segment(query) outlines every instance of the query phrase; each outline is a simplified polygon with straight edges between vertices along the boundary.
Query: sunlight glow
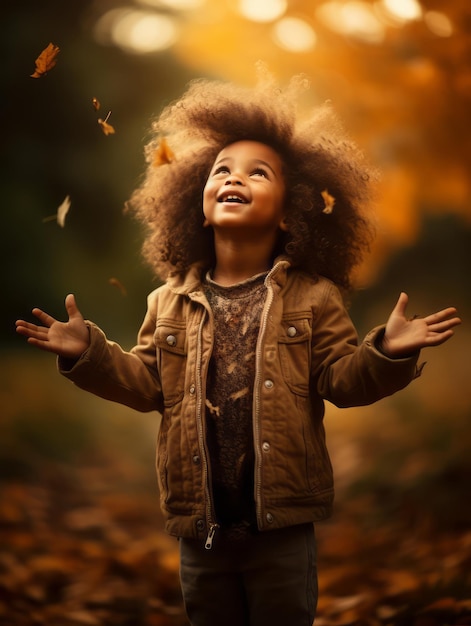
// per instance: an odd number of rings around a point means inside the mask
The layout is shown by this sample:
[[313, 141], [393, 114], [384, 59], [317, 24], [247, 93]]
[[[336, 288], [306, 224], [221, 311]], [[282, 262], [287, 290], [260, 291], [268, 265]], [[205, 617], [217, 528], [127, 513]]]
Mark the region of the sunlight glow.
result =
[[116, 9], [108, 12], [99, 19], [95, 26], [95, 37], [101, 43], [113, 43], [128, 51], [140, 54], [164, 50], [174, 44], [177, 38], [177, 28], [174, 19], [166, 15], [138, 10], [126, 9]]
[[452, 35], [454, 29], [451, 20], [443, 13], [436, 11], [427, 11], [424, 16], [424, 21], [427, 26], [432, 33], [438, 36], [443, 37], [448, 37]]
[[293, 17], [287, 17], [278, 21], [275, 25], [273, 31], [274, 39], [279, 46], [290, 52], [305, 52], [311, 49], [315, 46], [317, 39], [317, 35], [310, 25], [305, 21], [301, 19]]
[[383, 41], [385, 33], [385, 29], [384, 24], [375, 16], [374, 9], [370, 3], [359, 1], [341, 2], [333, 0], [325, 3], [319, 6], [316, 12], [317, 17], [330, 29], [340, 34], [357, 38], [368, 43], [379, 43]]
[[265, 0], [262, 2], [259, 0], [239, 0], [239, 5], [238, 10], [242, 16], [252, 21], [261, 22], [270, 22], [280, 17], [285, 13], [287, 6], [287, 0]]
[[164, 7], [168, 9], [172, 9], [178, 11], [182, 11], [191, 10], [199, 8], [205, 4], [206, 0], [136, 0], [139, 4], [144, 5], [150, 7], [160, 8]]
[[422, 15], [422, 8], [418, 0], [381, 0], [380, 4], [388, 16], [400, 22], [405, 22], [419, 19]]

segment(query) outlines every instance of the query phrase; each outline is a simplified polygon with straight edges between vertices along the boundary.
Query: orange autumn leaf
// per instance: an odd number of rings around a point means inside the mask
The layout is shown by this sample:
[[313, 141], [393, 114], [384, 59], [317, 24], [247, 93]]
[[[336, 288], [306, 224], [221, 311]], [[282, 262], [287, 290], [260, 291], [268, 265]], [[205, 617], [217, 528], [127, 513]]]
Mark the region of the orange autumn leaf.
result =
[[120, 280], [114, 277], [113, 277], [108, 280], [109, 284], [113, 286], [118, 288], [123, 296], [127, 296], [127, 291], [125, 287]]
[[330, 214], [332, 213], [335, 202], [335, 198], [331, 195], [329, 193], [327, 189], [326, 189], [321, 192], [321, 194], [325, 204], [325, 206], [322, 212], [326, 214]]
[[155, 151], [153, 165], [156, 167], [166, 164], [170, 163], [174, 160], [175, 156], [168, 144], [165, 138], [163, 137], [160, 142], [159, 145]]
[[107, 135], [114, 134], [115, 132], [115, 130], [113, 126], [103, 121], [99, 120], [98, 121], [98, 122], [101, 126], [104, 134]]
[[101, 127], [104, 134], [108, 135], [116, 133], [114, 127], [110, 124], [108, 124], [108, 120], [111, 114], [111, 111], [109, 111], [105, 119], [103, 121], [100, 117], [98, 120], [98, 123]]
[[101, 105], [100, 104], [99, 100], [97, 98], [93, 97], [92, 100], [92, 104], [95, 111], [97, 111], [99, 110]]
[[44, 75], [53, 68], [56, 64], [56, 59], [59, 52], [60, 48], [51, 43], [50, 43], [40, 54], [35, 61], [35, 70], [31, 77], [38, 78]]

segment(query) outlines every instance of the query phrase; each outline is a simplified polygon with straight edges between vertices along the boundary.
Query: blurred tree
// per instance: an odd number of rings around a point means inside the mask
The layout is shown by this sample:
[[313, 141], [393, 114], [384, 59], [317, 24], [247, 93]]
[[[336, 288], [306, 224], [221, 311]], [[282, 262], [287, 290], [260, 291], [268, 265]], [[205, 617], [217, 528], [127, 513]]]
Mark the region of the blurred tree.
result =
[[[105, 325], [113, 336], [131, 338], [142, 315], [146, 294], [155, 283], [139, 257], [141, 235], [138, 226], [122, 215], [122, 206], [138, 181], [143, 167], [142, 147], [151, 116], [158, 113], [166, 102], [181, 94], [190, 78], [209, 75], [248, 83], [255, 79], [254, 63], [261, 58], [283, 82], [295, 73], [306, 72], [313, 84], [308, 105], [330, 99], [357, 140], [383, 172], [382, 195], [377, 207], [379, 227], [377, 244], [362, 273], [362, 285], [373, 285], [392, 253], [424, 237], [424, 215], [457, 215], [456, 227], [468, 230], [470, 221], [471, 125], [469, 116], [471, 93], [471, 10], [467, 0], [450, 0], [444, 9], [437, 0], [403, 0], [394, 7], [416, 6], [418, 15], [400, 20], [385, 16], [386, 1], [336, 2], [297, 0], [264, 3], [204, 1], [113, 1], [73, 0], [61, 11], [54, 0], [38, 3], [26, 0], [4, 10], [4, 33], [0, 45], [3, 67], [3, 94], [0, 104], [2, 124], [1, 186], [5, 210], [1, 256], [7, 298], [1, 314], [2, 341], [19, 343], [13, 332], [13, 320], [37, 304], [62, 317], [65, 292], [75, 291], [88, 316]], [[179, 28], [174, 46], [162, 51], [137, 54], [144, 41], [143, 32], [135, 42], [136, 49], [118, 47], [116, 38], [97, 41], [95, 27], [118, 8], [122, 26], [133, 10], [171, 18]], [[37, 55], [51, 41], [61, 48], [56, 67], [41, 79], [30, 78]], [[109, 109], [116, 134], [104, 137], [91, 102], [94, 96], [101, 101], [103, 118]], [[42, 220], [52, 215], [67, 194], [73, 203], [64, 228]], [[467, 284], [466, 269], [451, 263], [452, 255], [441, 254], [441, 264], [457, 277], [455, 286]], [[115, 277], [128, 289], [128, 299], [107, 281]], [[270, 16], [254, 14], [254, 9], [272, 12]]]
[[[259, 59], [265, 59], [275, 73], [286, 79], [295, 73], [304, 72], [311, 80], [315, 101], [331, 100], [349, 128], [384, 174], [382, 195], [378, 210], [381, 227], [377, 256], [384, 259], [393, 248], [415, 241], [420, 230], [422, 213], [452, 212], [471, 221], [471, 44], [471, 8], [467, 0], [452, 0], [444, 6], [432, 0], [416, 3], [418, 14], [414, 19], [398, 21], [379, 20], [381, 2], [332, 2], [300, 0], [288, 2], [282, 20], [292, 16], [303, 20], [316, 34], [315, 43], [304, 51], [285, 50], [276, 40], [277, 21], [261, 22], [247, 19], [237, 10], [238, 2], [222, 6], [215, 0], [208, 0], [208, 10], [200, 15], [198, 29], [190, 22], [176, 48], [177, 56], [197, 71], [214, 72], [226, 78], [248, 82], [254, 80], [253, 65]], [[387, 3], [397, 8], [415, 5], [407, 2]], [[376, 20], [378, 30], [374, 31], [367, 18]], [[327, 9], [334, 14], [326, 21]]]
[[[2, 149], [0, 159], [0, 180], [4, 210], [1, 253], [5, 299], [0, 316], [2, 344], [19, 344], [14, 332], [14, 319], [28, 315], [33, 306], [39, 306], [63, 318], [63, 299], [68, 291], [75, 291], [87, 315], [107, 325], [111, 334], [131, 339], [125, 328], [132, 325], [134, 332], [143, 315], [146, 295], [156, 283], [140, 260], [140, 230], [122, 211], [124, 204], [139, 178], [144, 164], [142, 146], [151, 118], [170, 99], [181, 93], [190, 75], [169, 53], [145, 57], [127, 54], [118, 48], [96, 44], [87, 11], [91, 3], [74, 1], [67, 4], [67, 10], [58, 10], [57, 2], [50, 0], [40, 3], [26, 1], [9, 5], [4, 16], [4, 34], [0, 43], [3, 68], [3, 94], [0, 103], [2, 126]], [[61, 47], [56, 67], [40, 79], [30, 78], [36, 57], [50, 41]], [[53, 221], [42, 222], [53, 215], [66, 195], [70, 195], [71, 207], [63, 230]], [[106, 138], [96, 121], [112, 110], [111, 120], [117, 133]], [[108, 280], [117, 277], [128, 291], [127, 299]], [[97, 114], [92, 105], [93, 96], [101, 101], [103, 109]]]

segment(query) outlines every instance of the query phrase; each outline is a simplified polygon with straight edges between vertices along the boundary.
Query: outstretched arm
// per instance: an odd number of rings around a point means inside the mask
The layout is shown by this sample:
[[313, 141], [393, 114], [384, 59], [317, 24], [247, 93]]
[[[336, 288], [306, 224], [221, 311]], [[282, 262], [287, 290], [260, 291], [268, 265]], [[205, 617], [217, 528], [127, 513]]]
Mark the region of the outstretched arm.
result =
[[461, 323], [455, 308], [451, 307], [424, 317], [406, 318], [405, 313], [408, 302], [408, 297], [406, 293], [402, 292], [388, 320], [381, 346], [381, 351], [387, 356], [394, 358], [406, 357], [422, 348], [440, 345], [449, 339], [454, 333], [453, 328]]
[[42, 325], [36, 325], [19, 319], [16, 323], [16, 331], [27, 338], [28, 343], [45, 351], [54, 353], [61, 357], [71, 359], [78, 359], [89, 346], [90, 342], [88, 328], [76, 304], [74, 295], [70, 294], [65, 298], [65, 306], [68, 316], [68, 322], [60, 322], [40, 309], [34, 308], [32, 312]]

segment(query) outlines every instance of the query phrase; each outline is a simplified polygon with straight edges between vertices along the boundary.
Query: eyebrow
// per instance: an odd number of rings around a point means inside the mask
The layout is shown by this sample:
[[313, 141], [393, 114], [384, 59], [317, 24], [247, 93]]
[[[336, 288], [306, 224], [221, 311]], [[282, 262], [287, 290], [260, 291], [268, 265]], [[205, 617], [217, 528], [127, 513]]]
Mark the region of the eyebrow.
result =
[[[275, 177], [278, 177], [277, 174], [271, 165], [267, 162], [261, 159], [254, 159], [253, 162], [260, 165], [264, 165], [266, 167], [272, 172]], [[234, 158], [227, 156], [229, 157], [223, 157], [214, 164], [214, 166], [216, 166], [226, 161], [232, 161], [233, 159]]]

